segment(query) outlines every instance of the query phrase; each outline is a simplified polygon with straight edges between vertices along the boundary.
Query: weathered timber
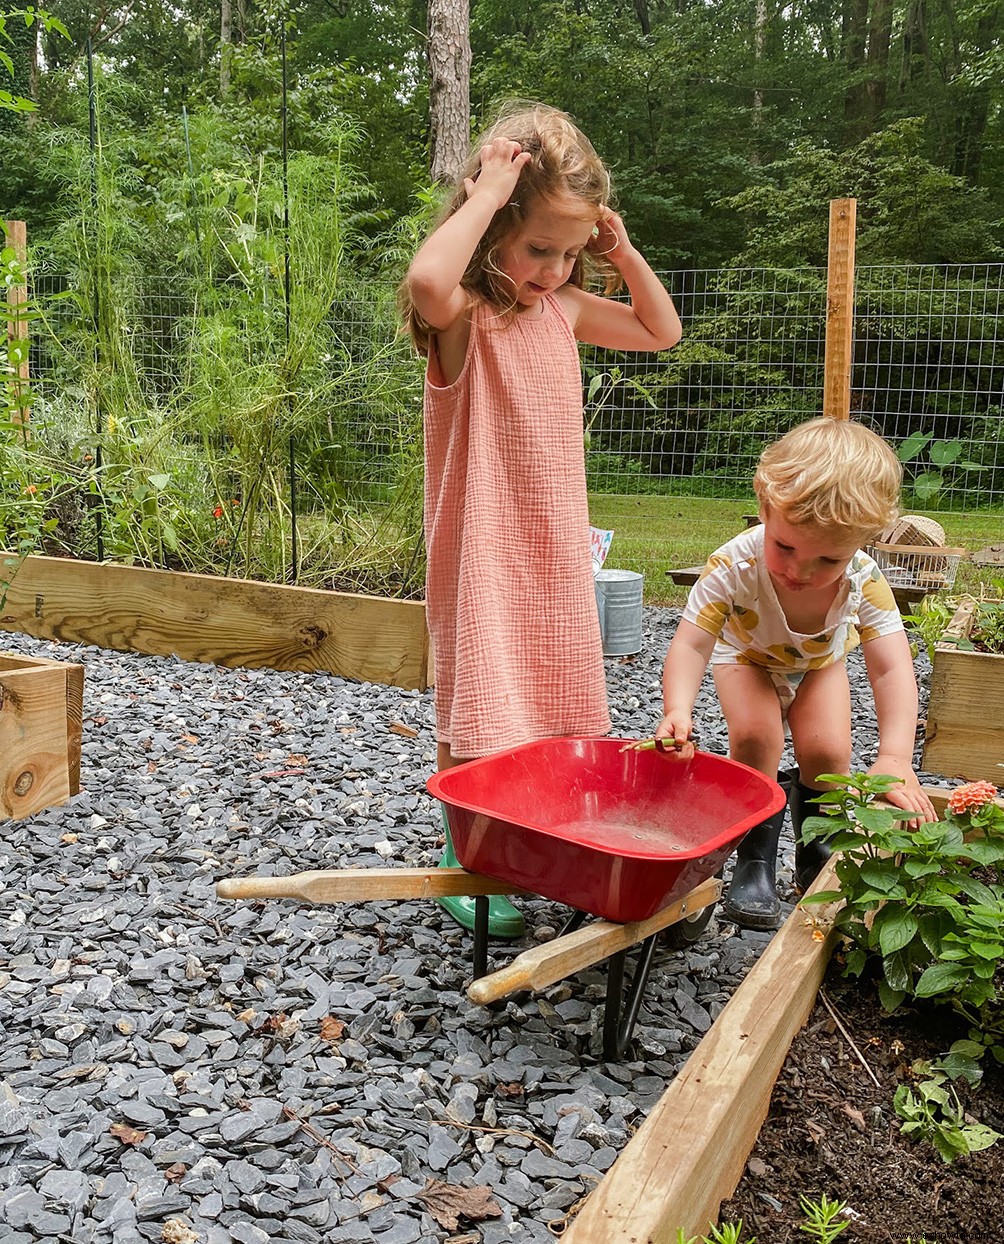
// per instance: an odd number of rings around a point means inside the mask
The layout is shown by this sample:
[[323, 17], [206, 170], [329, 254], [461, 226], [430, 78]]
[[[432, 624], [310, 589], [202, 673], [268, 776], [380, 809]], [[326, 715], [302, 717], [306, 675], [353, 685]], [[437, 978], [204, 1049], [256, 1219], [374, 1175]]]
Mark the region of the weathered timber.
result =
[[217, 896], [226, 899], [247, 899], [286, 898], [315, 903], [356, 902], [378, 899], [435, 898], [454, 895], [470, 896], [502, 894], [525, 894], [523, 890], [508, 883], [458, 868], [434, 867], [407, 868], [403, 867], [332, 870], [316, 870], [276, 877], [255, 876], [223, 879], [217, 883]]
[[183, 659], [237, 667], [330, 672], [340, 676], [414, 689], [428, 687], [429, 648], [424, 603], [210, 576], [46, 557], [30, 557], [18, 566], [12, 555], [0, 553], [0, 574], [11, 579], [0, 621], [0, 629], [151, 655], [177, 655]]
[[646, 920], [621, 924], [600, 919], [552, 941], [523, 952], [504, 967], [474, 981], [468, 988], [468, 998], [484, 1006], [514, 993], [529, 989], [539, 990], [638, 944], [654, 934], [717, 901], [722, 891], [722, 881], [713, 876], [682, 898]]
[[855, 253], [856, 199], [839, 199], [830, 202], [827, 277], [827, 306], [824, 356], [823, 415], [846, 421], [850, 416], [851, 369], [853, 354], [854, 280]]
[[[810, 1014], [836, 940], [831, 922], [840, 904], [826, 904], [806, 911], [795, 909], [692, 1054], [682, 1070], [572, 1222], [563, 1239], [569, 1244], [676, 1244], [679, 1228], [686, 1238], [706, 1231], [717, 1219], [721, 1203], [733, 1193], [768, 1110], [772, 1089], [793, 1039]], [[835, 878], [832, 860], [815, 881], [812, 890], [834, 888]]]
[[0, 653], [0, 817], [22, 819], [44, 808], [61, 804], [79, 790], [83, 673], [82, 665]]
[[[1004, 656], [960, 649], [950, 642], [939, 642], [935, 647], [922, 763], [925, 770], [968, 780], [985, 779], [999, 786], [1004, 781]], [[974, 599], [965, 597], [945, 632], [946, 640], [968, 639], [975, 623], [978, 607]]]

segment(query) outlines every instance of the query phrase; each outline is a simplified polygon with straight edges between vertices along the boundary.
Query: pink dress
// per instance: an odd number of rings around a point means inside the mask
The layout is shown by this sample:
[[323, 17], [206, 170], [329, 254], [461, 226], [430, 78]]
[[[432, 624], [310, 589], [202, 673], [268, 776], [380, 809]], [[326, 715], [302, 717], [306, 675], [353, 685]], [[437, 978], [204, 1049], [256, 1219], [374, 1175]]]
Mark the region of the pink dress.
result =
[[558, 298], [547, 296], [540, 315], [521, 314], [501, 328], [491, 309], [478, 301], [473, 306], [469, 347], [461, 374], [452, 385], [444, 385], [433, 344], [425, 384], [425, 526], [428, 555], [427, 615], [434, 656], [437, 735], [459, 757], [473, 758], [546, 737], [568, 735], [601, 736], [609, 731], [603, 662], [591, 564], [583, 443], [581, 370], [574, 335]]

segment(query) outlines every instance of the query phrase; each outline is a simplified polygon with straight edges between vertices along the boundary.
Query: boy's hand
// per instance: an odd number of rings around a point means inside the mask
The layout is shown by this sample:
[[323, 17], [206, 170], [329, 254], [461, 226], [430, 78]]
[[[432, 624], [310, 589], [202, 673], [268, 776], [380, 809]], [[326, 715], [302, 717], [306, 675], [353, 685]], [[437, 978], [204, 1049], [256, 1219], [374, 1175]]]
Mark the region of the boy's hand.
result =
[[511, 198], [523, 168], [532, 158], [530, 152], [523, 152], [519, 143], [502, 137], [494, 139], [482, 148], [480, 154], [481, 167], [475, 179], [467, 178], [464, 183], [468, 199], [478, 196], [484, 196], [493, 203], [495, 212], [501, 209]]
[[670, 714], [663, 718], [656, 730], [654, 738], [626, 745], [620, 750], [647, 750], [653, 748], [662, 752], [674, 753], [682, 759], [691, 759], [696, 749], [691, 739], [692, 729], [692, 722], [689, 714]]
[[880, 753], [868, 773], [888, 775], [901, 778], [904, 783], [890, 789], [883, 797], [887, 802], [906, 811], [916, 812], [918, 816], [902, 823], [909, 828], [916, 829], [923, 823], [936, 821], [938, 817], [930, 800], [921, 788], [915, 773], [909, 760], [888, 753], [884, 754]]

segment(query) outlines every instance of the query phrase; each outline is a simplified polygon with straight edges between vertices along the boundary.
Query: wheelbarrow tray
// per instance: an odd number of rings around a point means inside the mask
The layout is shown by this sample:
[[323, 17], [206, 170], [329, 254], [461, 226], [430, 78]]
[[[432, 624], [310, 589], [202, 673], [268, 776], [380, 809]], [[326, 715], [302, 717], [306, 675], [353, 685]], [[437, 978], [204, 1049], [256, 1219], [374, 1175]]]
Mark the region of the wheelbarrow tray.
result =
[[779, 784], [745, 765], [703, 751], [686, 760], [671, 752], [622, 750], [624, 739], [569, 738], [545, 739], [438, 772], [427, 781], [429, 791], [444, 803], [457, 857], [464, 867], [620, 924], [646, 920], [714, 875], [748, 830], [783, 807], [786, 797]]

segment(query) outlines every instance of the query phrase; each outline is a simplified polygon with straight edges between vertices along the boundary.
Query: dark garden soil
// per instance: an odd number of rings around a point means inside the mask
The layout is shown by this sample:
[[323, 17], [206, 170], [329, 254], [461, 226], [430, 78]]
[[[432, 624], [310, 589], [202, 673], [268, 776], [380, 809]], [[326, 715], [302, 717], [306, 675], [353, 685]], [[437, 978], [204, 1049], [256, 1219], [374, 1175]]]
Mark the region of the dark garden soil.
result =
[[[781, 1244], [810, 1238], [798, 1230], [800, 1194], [817, 1201], [824, 1194], [851, 1207], [850, 1226], [838, 1236], [842, 1244], [922, 1244], [975, 1244], [1004, 1238], [1004, 1142], [947, 1166], [929, 1144], [902, 1137], [892, 1103], [895, 1087], [910, 1080], [913, 1059], [937, 1057], [966, 1032], [955, 1025], [946, 1007], [907, 1011], [886, 1018], [880, 1009], [872, 982], [845, 981], [835, 960], [822, 991], [881, 1086], [877, 1087], [821, 999], [795, 1041], [777, 1082], [768, 1115], [734, 1198], [722, 1206], [722, 1222], [744, 1220], [744, 1240], [755, 1235], [758, 1244]], [[1004, 1134], [1004, 1073], [999, 1066], [989, 1066], [976, 1093], [955, 1082], [960, 1099], [971, 1118]]]

